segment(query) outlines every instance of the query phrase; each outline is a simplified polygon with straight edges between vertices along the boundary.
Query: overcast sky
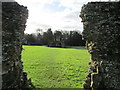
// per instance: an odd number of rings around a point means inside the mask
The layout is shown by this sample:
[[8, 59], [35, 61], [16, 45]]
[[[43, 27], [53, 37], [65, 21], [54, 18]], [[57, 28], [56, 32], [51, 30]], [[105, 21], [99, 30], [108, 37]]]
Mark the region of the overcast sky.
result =
[[[56, 30], [60, 29], [65, 30], [78, 30], [82, 31], [83, 29], [82, 22], [81, 24], [81, 19], [79, 17], [81, 9], [81, 7], [89, 1], [98, 1], [96, 0], [14, 0], [16, 1], [20, 4], [21, 4], [28, 7], [29, 13], [29, 17], [27, 21], [27, 26], [25, 32], [26, 33], [31, 33], [35, 32], [35, 30], [39, 28], [45, 30], [45, 29], [47, 30], [48, 28], [52, 28], [52, 30]], [[97, 0], [99, 1], [101, 0]]]

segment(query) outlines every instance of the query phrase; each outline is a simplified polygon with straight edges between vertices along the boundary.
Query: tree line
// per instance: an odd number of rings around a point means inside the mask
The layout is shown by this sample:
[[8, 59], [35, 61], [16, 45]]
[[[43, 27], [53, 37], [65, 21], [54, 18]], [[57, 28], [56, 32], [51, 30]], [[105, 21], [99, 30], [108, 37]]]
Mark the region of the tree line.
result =
[[36, 33], [32, 34], [25, 34], [24, 37], [24, 44], [27, 45], [45, 45], [53, 47], [51, 46], [55, 47], [53, 46], [58, 47], [73, 46], [85, 46], [85, 40], [82, 40], [82, 34], [78, 31], [63, 31], [57, 30], [53, 32], [50, 27], [46, 32], [42, 32], [42, 30], [40, 29], [36, 30]]

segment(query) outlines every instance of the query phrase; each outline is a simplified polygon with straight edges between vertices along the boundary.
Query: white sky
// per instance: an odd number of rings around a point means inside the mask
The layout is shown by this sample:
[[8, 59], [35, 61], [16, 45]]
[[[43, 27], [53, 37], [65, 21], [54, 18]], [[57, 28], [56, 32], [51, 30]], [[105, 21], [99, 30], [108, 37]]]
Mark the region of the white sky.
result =
[[[29, 13], [29, 17], [27, 21], [27, 26], [25, 32], [26, 33], [31, 33], [35, 32], [37, 28], [41, 29], [46, 30], [49, 28], [52, 28], [52, 30], [59, 30], [57, 29], [66, 30], [78, 30], [82, 31], [83, 29], [82, 22], [81, 24], [81, 19], [79, 17], [81, 9], [81, 6], [82, 8], [83, 4], [85, 4], [90, 1], [97, 1], [97, 0], [14, 0], [16, 1], [20, 4], [21, 4], [28, 7]], [[99, 0], [98, 1], [102, 1], [103, 0]], [[107, 1], [109, 0], [105, 0], [103, 1]]]

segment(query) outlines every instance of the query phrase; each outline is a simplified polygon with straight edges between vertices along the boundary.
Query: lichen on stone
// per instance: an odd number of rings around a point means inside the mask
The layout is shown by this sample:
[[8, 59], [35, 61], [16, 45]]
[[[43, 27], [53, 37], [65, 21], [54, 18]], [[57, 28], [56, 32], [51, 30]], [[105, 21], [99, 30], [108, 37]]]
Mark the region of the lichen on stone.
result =
[[83, 36], [84, 38], [87, 42], [87, 48], [91, 56], [90, 68], [88, 76], [86, 78], [84, 85], [83, 85], [85, 89], [101, 89], [99, 88], [108, 89], [120, 89], [120, 76], [119, 78], [120, 72], [120, 18], [119, 20], [120, 11], [119, 2], [89, 2], [89, 3], [83, 6], [82, 8], [80, 18], [81, 16], [84, 27]]
[[23, 67], [21, 59], [22, 45], [22, 40], [24, 33], [26, 21], [28, 17], [28, 11], [26, 7], [20, 5], [16, 2], [2, 2], [2, 80], [3, 78], [2, 87], [3, 89], [7, 89], [16, 88], [14, 89], [18, 90], [25, 87], [27, 83], [27, 77], [23, 74], [26, 72], [23, 72]]

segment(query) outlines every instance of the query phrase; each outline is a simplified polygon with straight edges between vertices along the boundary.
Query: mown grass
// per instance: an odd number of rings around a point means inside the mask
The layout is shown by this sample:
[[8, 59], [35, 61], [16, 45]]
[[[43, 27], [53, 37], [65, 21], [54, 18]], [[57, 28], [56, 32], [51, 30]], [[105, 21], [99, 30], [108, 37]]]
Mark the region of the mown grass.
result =
[[76, 49], [75, 47], [63, 48], [53, 48], [42, 46], [23, 46], [24, 49], [22, 53], [22, 59], [24, 63], [24, 71], [28, 73], [28, 77], [32, 79], [32, 81], [33, 85], [37, 88], [82, 88], [82, 83], [83, 83], [87, 73], [88, 69], [89, 55], [87, 50], [83, 48], [78, 48]]

